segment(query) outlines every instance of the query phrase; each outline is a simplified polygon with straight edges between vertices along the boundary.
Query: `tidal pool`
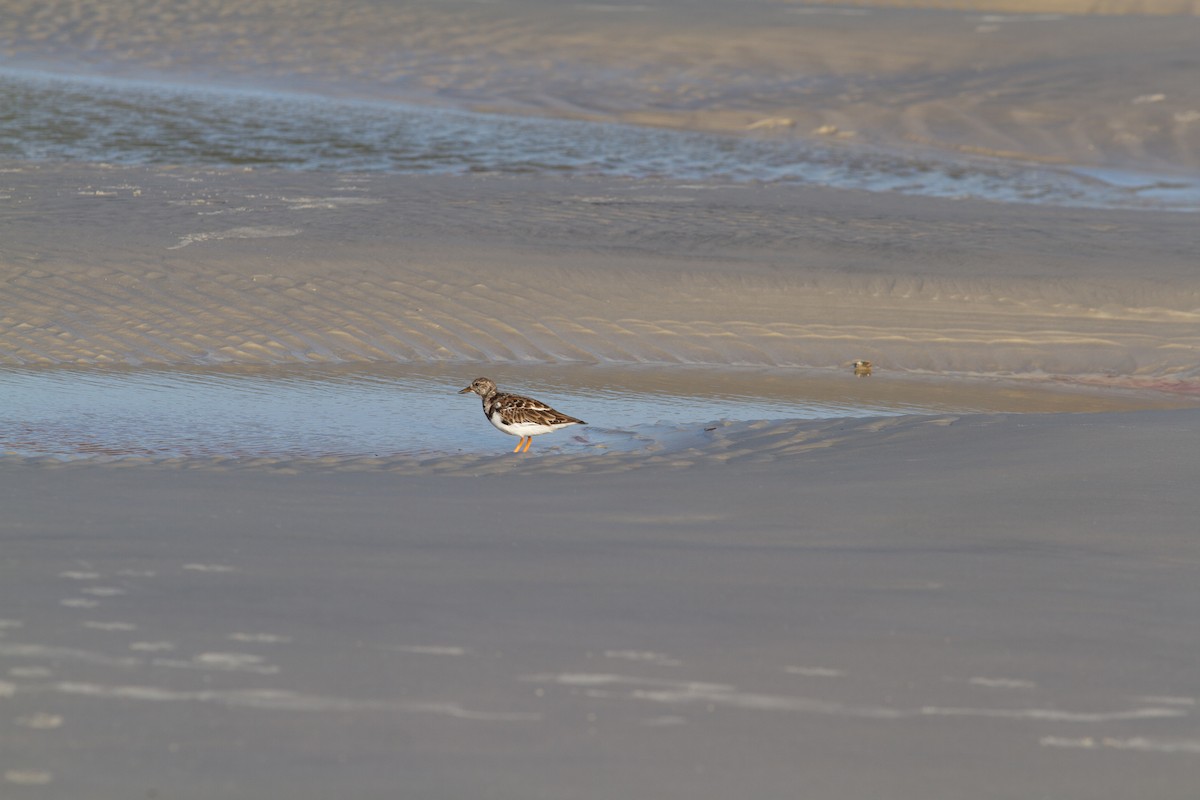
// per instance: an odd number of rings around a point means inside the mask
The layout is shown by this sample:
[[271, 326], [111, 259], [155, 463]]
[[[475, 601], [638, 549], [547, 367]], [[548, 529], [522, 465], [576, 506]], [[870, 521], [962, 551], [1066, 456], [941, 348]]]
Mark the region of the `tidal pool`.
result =
[[880, 375], [857, 379], [850, 370], [711, 370], [682, 367], [649, 367], [481, 365], [456, 363], [436, 365], [365, 365], [327, 367], [165, 369], [48, 367], [0, 369], [0, 454], [29, 457], [84, 458], [336, 458], [505, 451], [515, 442], [486, 423], [477, 396], [456, 393], [481, 373], [496, 379], [502, 390], [531, 395], [589, 423], [535, 439], [533, 452], [593, 446], [634, 448], [661, 435], [724, 420], [803, 419], [979, 412], [1097, 411], [1180, 405], [1178, 398], [1016, 381], [942, 379]]

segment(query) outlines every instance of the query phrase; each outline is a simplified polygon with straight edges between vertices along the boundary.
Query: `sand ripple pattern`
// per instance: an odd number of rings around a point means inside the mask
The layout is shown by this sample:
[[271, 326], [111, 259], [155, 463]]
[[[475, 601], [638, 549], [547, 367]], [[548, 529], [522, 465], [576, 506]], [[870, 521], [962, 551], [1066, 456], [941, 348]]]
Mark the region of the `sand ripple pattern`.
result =
[[[1122, 377], [1142, 381], [1196, 378], [1200, 359], [1200, 287], [1195, 276], [1190, 215], [1109, 213], [914, 200], [880, 206], [876, 196], [787, 187], [740, 188], [648, 182], [388, 176], [337, 176], [88, 167], [25, 168], [2, 175], [0, 188], [16, 199], [5, 216], [5, 253], [0, 258], [0, 365], [182, 365], [453, 361], [531, 363], [577, 362], [828, 367], [865, 357], [884, 369]], [[1140, 278], [1136, 264], [1154, 263], [1152, 277]]]
[[[465, 270], [346, 271], [305, 276], [207, 271], [182, 280], [163, 270], [95, 268], [60, 275], [41, 269], [5, 269], [0, 320], [1, 364], [246, 364], [456, 361], [538, 363], [577, 361], [714, 365], [829, 366], [863, 354], [898, 368], [983, 372], [1014, 371], [1134, 374], [1177, 371], [1200, 351], [1199, 314], [1163, 309], [1098, 309], [1061, 304], [1013, 303], [1002, 309], [983, 286], [900, 280], [781, 285], [716, 276], [576, 275], [567, 270], [496, 271], [480, 276]], [[750, 319], [725, 318], [744, 309], [754, 309]], [[727, 308], [722, 298], [735, 293], [738, 308]]]

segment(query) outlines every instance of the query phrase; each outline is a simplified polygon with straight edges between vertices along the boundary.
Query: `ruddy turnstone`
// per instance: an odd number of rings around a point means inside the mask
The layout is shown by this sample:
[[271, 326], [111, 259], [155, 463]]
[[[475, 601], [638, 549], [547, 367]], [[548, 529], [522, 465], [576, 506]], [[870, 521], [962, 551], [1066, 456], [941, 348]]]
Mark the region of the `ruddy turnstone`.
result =
[[857, 360], [853, 362], [854, 374], [859, 377], [867, 377], [871, 375], [873, 367], [872, 362], [867, 360]]
[[533, 436], [548, 433], [575, 424], [588, 424], [583, 421], [561, 413], [538, 400], [513, 394], [499, 392], [494, 381], [480, 376], [458, 394], [474, 392], [482, 398], [483, 412], [493, 426], [504, 433], [521, 437], [513, 452], [528, 451], [531, 445]]

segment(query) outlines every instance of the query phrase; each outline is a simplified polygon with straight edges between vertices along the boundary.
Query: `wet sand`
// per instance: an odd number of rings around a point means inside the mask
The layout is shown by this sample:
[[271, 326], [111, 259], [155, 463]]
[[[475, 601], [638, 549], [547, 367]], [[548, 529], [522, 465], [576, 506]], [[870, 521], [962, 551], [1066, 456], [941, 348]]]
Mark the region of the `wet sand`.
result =
[[439, 477], [434, 469], [406, 476], [362, 464], [331, 469], [275, 464], [201, 468], [0, 465], [4, 544], [0, 708], [5, 724], [6, 795], [41, 797], [491, 797], [662, 798], [793, 797], [1191, 798], [1200, 756], [1196, 660], [1195, 433], [1200, 411], [911, 419], [890, 423], [747, 425], [711, 441], [689, 465], [655, 459], [612, 472], [567, 458], [498, 456]]
[[1194, 388], [1200, 344], [1200, 282], [1194, 273], [1194, 214], [1049, 208], [788, 186], [753, 186], [513, 177], [344, 175], [139, 168], [21, 166], [0, 176], [3, 190], [12, 197], [6, 224], [1, 362], [9, 364], [262, 364], [361, 361], [472, 361], [480, 364], [581, 362], [833, 367], [864, 357], [886, 370], [1019, 375]]

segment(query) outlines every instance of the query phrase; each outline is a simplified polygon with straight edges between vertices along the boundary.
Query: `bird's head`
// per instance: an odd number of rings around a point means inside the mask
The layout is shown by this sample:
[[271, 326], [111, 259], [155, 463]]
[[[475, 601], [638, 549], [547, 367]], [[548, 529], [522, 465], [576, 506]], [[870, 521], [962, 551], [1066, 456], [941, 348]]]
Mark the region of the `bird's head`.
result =
[[497, 387], [495, 382], [485, 377], [481, 377], [476, 379], [468, 386], [457, 392], [463, 394], [473, 392], [482, 397], [486, 397], [497, 392]]

